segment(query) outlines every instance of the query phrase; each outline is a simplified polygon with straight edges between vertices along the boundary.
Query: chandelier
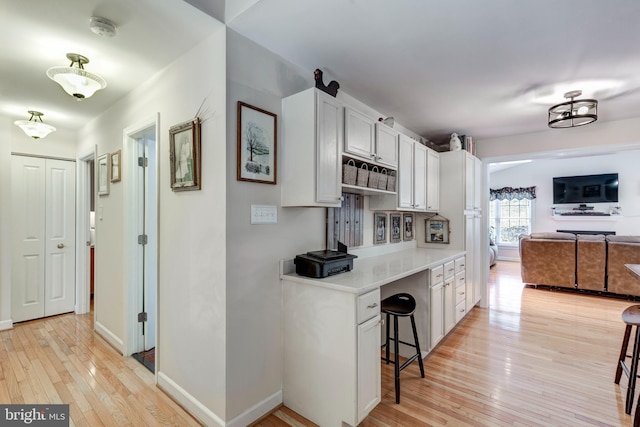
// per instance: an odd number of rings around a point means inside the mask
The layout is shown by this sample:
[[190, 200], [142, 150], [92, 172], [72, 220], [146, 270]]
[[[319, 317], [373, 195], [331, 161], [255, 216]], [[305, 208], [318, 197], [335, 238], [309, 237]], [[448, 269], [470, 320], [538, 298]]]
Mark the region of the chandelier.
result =
[[106, 82], [102, 77], [84, 70], [84, 64], [89, 63], [89, 58], [78, 54], [70, 53], [65, 56], [71, 61], [70, 66], [66, 67], [60, 66], [49, 68], [46, 73], [48, 77], [61, 85], [65, 92], [79, 100], [90, 97], [97, 91], [106, 87]]
[[594, 122], [598, 119], [597, 112], [598, 101], [594, 99], [588, 99], [574, 100], [582, 94], [581, 90], [566, 92], [563, 96], [570, 100], [556, 105], [549, 108], [548, 113], [548, 126], [551, 128], [567, 128], [581, 126]]
[[35, 139], [44, 138], [50, 133], [56, 130], [56, 128], [50, 125], [43, 123], [41, 116], [43, 115], [43, 113], [36, 111], [29, 110], [28, 113], [32, 115], [29, 120], [19, 120], [14, 122], [14, 124], [21, 128], [25, 133], [27, 135]]

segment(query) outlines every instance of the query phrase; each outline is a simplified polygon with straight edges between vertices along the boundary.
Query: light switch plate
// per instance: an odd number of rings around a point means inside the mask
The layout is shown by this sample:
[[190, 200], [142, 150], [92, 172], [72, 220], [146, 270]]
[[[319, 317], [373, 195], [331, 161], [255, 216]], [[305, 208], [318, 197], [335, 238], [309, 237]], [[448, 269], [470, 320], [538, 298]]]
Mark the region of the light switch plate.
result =
[[251, 205], [251, 224], [277, 224], [277, 206], [267, 205]]

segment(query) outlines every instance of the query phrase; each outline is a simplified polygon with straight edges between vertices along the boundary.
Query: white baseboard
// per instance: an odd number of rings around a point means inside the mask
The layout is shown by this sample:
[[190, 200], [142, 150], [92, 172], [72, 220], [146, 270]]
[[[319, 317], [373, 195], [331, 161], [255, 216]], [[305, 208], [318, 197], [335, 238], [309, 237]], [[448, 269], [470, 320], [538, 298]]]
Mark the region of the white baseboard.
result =
[[245, 427], [271, 411], [283, 403], [282, 391], [280, 390], [247, 410], [230, 421], [226, 422], [219, 417], [194, 397], [177, 384], [163, 372], [158, 372], [157, 376], [158, 380], [157, 385], [165, 392], [182, 406], [194, 417], [205, 425], [210, 427], [214, 426], [223, 427]]
[[99, 322], [97, 320], [94, 325], [95, 331], [112, 346], [118, 351], [122, 354], [124, 354], [124, 342], [107, 328]]
[[0, 321], [0, 330], [5, 330], [14, 328], [13, 327], [13, 323], [11, 319], [8, 320]]
[[182, 406], [194, 417], [208, 427], [216, 426], [225, 427], [225, 422], [219, 417], [205, 406], [198, 400], [173, 381], [167, 375], [162, 372], [158, 372], [157, 377], [158, 380], [157, 385], [165, 392]]
[[228, 427], [243, 427], [248, 425], [257, 420], [277, 407], [283, 402], [282, 390], [280, 390], [247, 410], [230, 421], [225, 425]]
[[520, 258], [516, 257], [504, 257], [498, 256], [497, 260], [502, 261], [516, 262], [520, 262]]

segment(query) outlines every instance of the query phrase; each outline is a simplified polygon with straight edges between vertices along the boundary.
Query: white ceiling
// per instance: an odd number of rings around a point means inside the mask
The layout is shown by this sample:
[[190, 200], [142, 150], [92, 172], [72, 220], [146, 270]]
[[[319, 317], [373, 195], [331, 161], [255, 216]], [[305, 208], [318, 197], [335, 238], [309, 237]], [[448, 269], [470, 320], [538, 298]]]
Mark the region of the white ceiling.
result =
[[[552, 102], [563, 102], [562, 93], [574, 89], [587, 90], [585, 79], [618, 79], [623, 83], [614, 96], [603, 92], [594, 94], [600, 100], [599, 117], [600, 122], [640, 116], [640, 3], [636, 0], [393, 0], [227, 0], [225, 9], [220, 6], [222, 0], [187, 0], [212, 15], [226, 9], [230, 27], [308, 71], [311, 86], [315, 67], [324, 70], [326, 82], [337, 79], [342, 90], [419, 134], [437, 142], [446, 140], [452, 131], [473, 136], [477, 139], [545, 130], [549, 103], [534, 104], [528, 91], [569, 81]], [[28, 108], [43, 111], [45, 122], [73, 129], [82, 125], [219, 27], [213, 19], [181, 0], [3, 0], [3, 22], [0, 29], [0, 113], [16, 119], [26, 119]], [[44, 75], [48, 67], [68, 64], [65, 55], [70, 52], [82, 54], [92, 60], [85, 68], [106, 78], [109, 87], [86, 100], [77, 102]], [[119, 28], [115, 38], [102, 38], [88, 31], [88, 19], [97, 15], [113, 20]]]
[[[93, 117], [97, 116], [126, 94], [173, 61], [220, 27], [215, 20], [186, 3], [178, 0], [1, 0], [2, 19], [0, 29], [0, 113], [16, 120], [29, 118], [27, 109], [44, 112], [43, 121], [56, 127], [78, 129]], [[99, 75], [107, 81], [107, 87], [88, 99], [78, 101], [65, 93], [60, 86], [46, 76], [46, 69], [55, 66], [69, 66], [66, 53], [77, 53], [89, 58], [90, 62], [85, 65], [85, 70]], [[89, 31], [89, 20], [93, 15], [107, 18], [117, 25], [117, 35], [112, 38], [104, 38]]]

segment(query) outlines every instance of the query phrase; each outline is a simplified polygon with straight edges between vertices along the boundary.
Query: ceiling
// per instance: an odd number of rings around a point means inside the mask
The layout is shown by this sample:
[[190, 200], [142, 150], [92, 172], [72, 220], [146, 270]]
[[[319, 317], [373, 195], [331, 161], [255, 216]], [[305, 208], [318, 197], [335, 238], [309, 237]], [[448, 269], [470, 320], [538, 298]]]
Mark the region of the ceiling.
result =
[[[74, 130], [80, 128], [89, 120], [104, 111], [140, 84], [165, 67], [208, 35], [220, 28], [214, 19], [180, 0], [2, 0], [2, 22], [0, 32], [0, 114], [15, 120], [29, 120], [28, 109], [44, 112], [43, 121], [56, 127]], [[69, 66], [66, 53], [76, 53], [88, 57], [90, 62], [85, 65], [85, 70], [99, 75], [107, 81], [107, 87], [81, 102], [66, 94], [60, 86], [47, 77], [46, 70], [54, 66]], [[93, 16], [107, 18], [117, 25], [117, 36], [109, 38], [94, 34], [89, 28], [89, 19]], [[180, 17], [177, 23], [175, 17]]]
[[[607, 2], [600, 0], [393, 0], [322, 0], [226, 0], [227, 26], [310, 72], [321, 67], [326, 81], [337, 80], [342, 90], [435, 143], [446, 141], [452, 132], [474, 136], [475, 140], [545, 130], [549, 105], [563, 101], [563, 93], [577, 88], [599, 100], [599, 122], [640, 117], [640, 2], [633, 0]], [[77, 129], [219, 27], [214, 20], [182, 0], [4, 0], [3, 5], [4, 19], [0, 31], [0, 114], [24, 120], [29, 109], [41, 110], [47, 123]], [[78, 103], [44, 75], [48, 67], [69, 64], [65, 55], [70, 52], [85, 55], [92, 61], [85, 68], [106, 78], [109, 87]], [[89, 32], [88, 21], [92, 15], [111, 19], [118, 27], [117, 37], [104, 38]], [[222, 0], [187, 0], [211, 15], [220, 14]], [[614, 88], [590, 93], [588, 80], [618, 80]], [[542, 103], [535, 103], [533, 93], [549, 95], [552, 88], [567, 83]]]

